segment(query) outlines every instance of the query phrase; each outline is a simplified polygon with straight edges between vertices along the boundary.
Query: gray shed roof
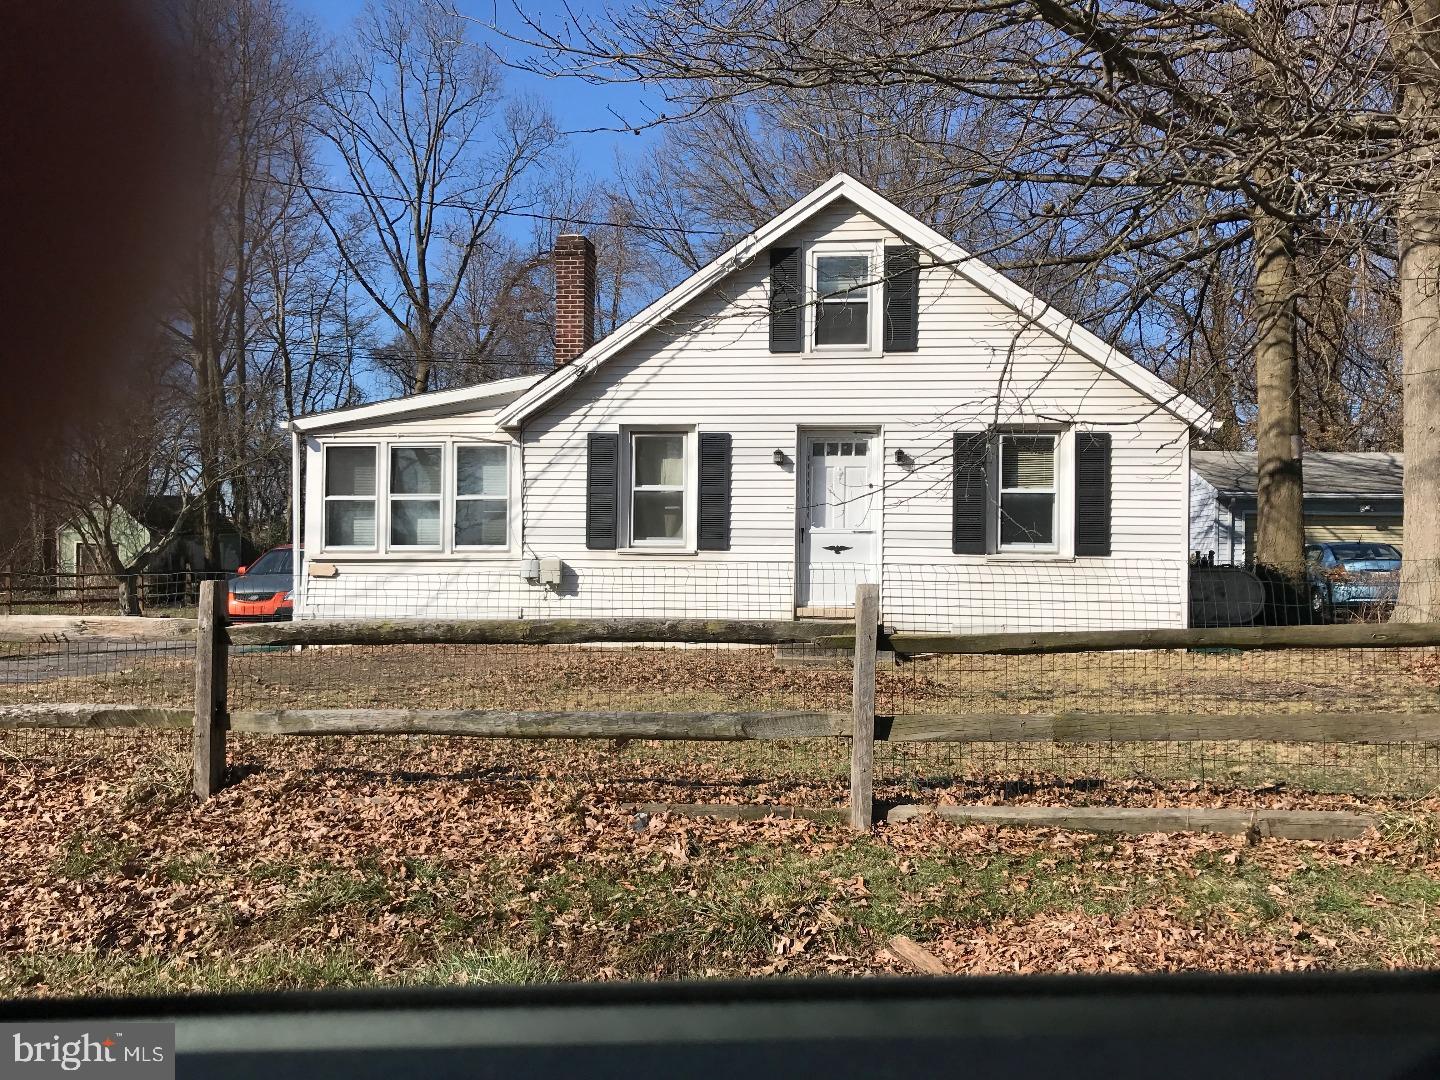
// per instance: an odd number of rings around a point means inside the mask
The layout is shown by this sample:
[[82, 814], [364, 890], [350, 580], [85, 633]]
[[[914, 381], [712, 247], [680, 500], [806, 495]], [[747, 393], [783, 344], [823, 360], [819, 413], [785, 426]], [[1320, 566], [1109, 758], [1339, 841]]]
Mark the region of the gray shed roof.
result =
[[[1372, 452], [1313, 452], [1304, 454], [1303, 463], [1304, 488], [1307, 495], [1385, 495], [1398, 496], [1402, 495], [1404, 454]], [[1194, 451], [1191, 455], [1191, 468], [1222, 494], [1253, 495], [1257, 487], [1257, 455], [1253, 452], [1229, 451]]]

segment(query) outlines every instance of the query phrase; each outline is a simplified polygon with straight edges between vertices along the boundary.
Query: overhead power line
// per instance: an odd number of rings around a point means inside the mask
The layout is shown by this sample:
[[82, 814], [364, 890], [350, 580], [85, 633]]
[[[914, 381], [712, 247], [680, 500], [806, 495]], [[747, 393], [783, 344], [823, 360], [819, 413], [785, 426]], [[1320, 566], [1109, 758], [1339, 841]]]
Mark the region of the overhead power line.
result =
[[[647, 233], [669, 233], [700, 236], [729, 237], [734, 234], [723, 230], [652, 224], [640, 222], [623, 222], [578, 218], [565, 215], [486, 207], [453, 199], [430, 200], [419, 199], [421, 205], [462, 210], [499, 216], [549, 222], [565, 226], [583, 226], [595, 228], [609, 228]], [[295, 189], [308, 189], [315, 192], [410, 204], [417, 201], [404, 196], [362, 192], [356, 189], [306, 183], [270, 176], [248, 175], [249, 180]]]

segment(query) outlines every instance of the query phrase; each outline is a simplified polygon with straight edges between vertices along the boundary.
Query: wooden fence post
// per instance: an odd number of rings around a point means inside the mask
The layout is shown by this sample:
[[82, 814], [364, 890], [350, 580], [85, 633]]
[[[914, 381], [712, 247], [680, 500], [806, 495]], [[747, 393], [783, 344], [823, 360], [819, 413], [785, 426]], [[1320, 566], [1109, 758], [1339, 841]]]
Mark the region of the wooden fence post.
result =
[[850, 824], [857, 831], [868, 832], [873, 822], [873, 775], [876, 693], [876, 661], [879, 615], [879, 587], [874, 584], [857, 585], [855, 601], [855, 626], [852, 747], [850, 787]]
[[203, 800], [215, 794], [223, 784], [226, 761], [228, 642], [225, 623], [227, 612], [223, 583], [208, 580], [201, 583], [199, 598], [195, 666], [195, 705], [193, 735], [194, 794]]

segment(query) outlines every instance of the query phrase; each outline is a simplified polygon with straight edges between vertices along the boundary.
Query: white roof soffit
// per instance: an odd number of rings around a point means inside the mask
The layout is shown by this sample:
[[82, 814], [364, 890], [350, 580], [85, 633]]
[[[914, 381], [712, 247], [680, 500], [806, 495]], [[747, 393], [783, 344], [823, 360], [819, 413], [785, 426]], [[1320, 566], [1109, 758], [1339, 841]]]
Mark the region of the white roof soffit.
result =
[[390, 419], [459, 406], [488, 404], [495, 407], [518, 395], [541, 379], [542, 375], [531, 375], [454, 389], [409, 396], [376, 403], [349, 407], [313, 414], [294, 420], [292, 427], [299, 432], [313, 432], [373, 420]]
[[1083, 327], [847, 174], [841, 172], [765, 224], [706, 266], [656, 300], [570, 364], [542, 378], [497, 415], [497, 424], [506, 427], [518, 426], [641, 335], [670, 316], [728, 274], [745, 266], [779, 237], [840, 198], [847, 199], [898, 234], [927, 249], [940, 263], [949, 265], [953, 271], [1155, 402], [1158, 406], [1197, 428], [1212, 430], [1217, 424], [1206, 409]]

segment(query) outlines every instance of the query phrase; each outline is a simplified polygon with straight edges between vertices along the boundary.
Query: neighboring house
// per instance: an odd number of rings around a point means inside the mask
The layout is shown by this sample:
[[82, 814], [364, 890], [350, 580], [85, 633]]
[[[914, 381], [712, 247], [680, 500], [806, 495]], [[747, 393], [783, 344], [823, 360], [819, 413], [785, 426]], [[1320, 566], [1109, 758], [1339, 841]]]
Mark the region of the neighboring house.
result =
[[1187, 618], [1188, 445], [1193, 428], [1209, 430], [1209, 414], [1160, 379], [853, 179], [837, 175], [599, 342], [593, 343], [594, 250], [582, 236], [561, 236], [555, 253], [557, 369], [541, 377], [497, 382], [309, 416], [295, 422], [297, 476], [303, 461], [305, 524], [300, 616], [695, 616], [773, 618], [848, 613], [858, 581], [880, 582], [885, 622], [914, 628], [1178, 626]]
[[[1403, 543], [1403, 454], [1364, 452], [1314, 452], [1303, 455], [1304, 525], [1307, 542], [1340, 541], [1381, 541], [1400, 547]], [[1245, 565], [1253, 558], [1252, 539], [1255, 535], [1257, 475], [1257, 455], [1253, 452], [1223, 451], [1191, 451], [1190, 551], [1205, 559], [1213, 553], [1216, 564]]]
[[[182, 508], [182, 497], [175, 495], [150, 496], [138, 505], [126, 509], [117, 507], [112, 511], [111, 538], [116, 544], [122, 561], [129, 566], [146, 546], [171, 533]], [[61, 575], [81, 574], [108, 577], [110, 571], [101, 546], [83, 521], [74, 521], [62, 526], [57, 533], [58, 570]], [[147, 562], [146, 575], [176, 574], [203, 567], [203, 548], [197, 513], [193, 523], [187, 520], [166, 545]], [[220, 539], [221, 569], [232, 571], [239, 565], [241, 545], [238, 531], [229, 521], [223, 521]]]

